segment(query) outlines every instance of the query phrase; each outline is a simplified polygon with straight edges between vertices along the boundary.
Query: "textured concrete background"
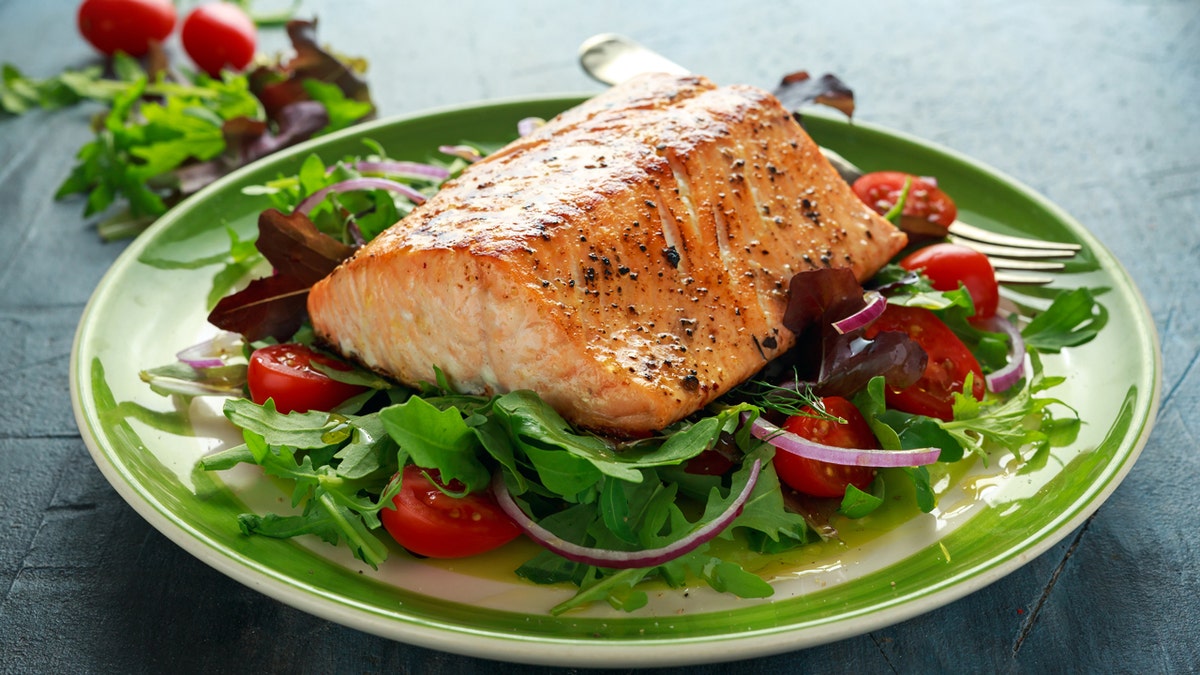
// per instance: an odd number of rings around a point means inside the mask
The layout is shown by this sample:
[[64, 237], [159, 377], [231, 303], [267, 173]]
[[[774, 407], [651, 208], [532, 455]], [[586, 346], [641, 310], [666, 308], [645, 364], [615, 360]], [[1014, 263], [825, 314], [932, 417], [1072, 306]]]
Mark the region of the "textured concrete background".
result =
[[[1200, 669], [1197, 510], [1200, 319], [1200, 132], [1200, 5], [1190, 0], [1039, 3], [1030, 1], [801, 3], [795, 2], [487, 2], [395, 3], [304, 0], [303, 13], [319, 16], [321, 41], [369, 60], [372, 90], [383, 116], [497, 97], [601, 90], [575, 64], [580, 41], [601, 30], [625, 33], [722, 83], [774, 84], [782, 74], [799, 69], [836, 72], [857, 90], [858, 118], [940, 143], [1013, 175], [1065, 208], [1118, 256], [1145, 296], [1160, 334], [1164, 357], [1163, 400], [1155, 432], [1129, 477], [1091, 520], [1045, 554], [986, 589], [908, 622], [825, 646], [768, 658], [685, 670], [692, 673], [863, 672], [1179, 672]], [[0, 120], [0, 514], [0, 672], [544, 672], [405, 646], [318, 619], [262, 596], [203, 565], [147, 525], [110, 487], [90, 459], [72, 417], [66, 377], [74, 327], [94, 286], [124, 246], [100, 243], [75, 202], [54, 203], [51, 193], [70, 168], [74, 151], [89, 137], [86, 107]], [[0, 62], [13, 62], [32, 76], [46, 76], [94, 58], [74, 30], [74, 3], [66, 0], [0, 0]], [[268, 34], [266, 47], [283, 48], [283, 38]]]

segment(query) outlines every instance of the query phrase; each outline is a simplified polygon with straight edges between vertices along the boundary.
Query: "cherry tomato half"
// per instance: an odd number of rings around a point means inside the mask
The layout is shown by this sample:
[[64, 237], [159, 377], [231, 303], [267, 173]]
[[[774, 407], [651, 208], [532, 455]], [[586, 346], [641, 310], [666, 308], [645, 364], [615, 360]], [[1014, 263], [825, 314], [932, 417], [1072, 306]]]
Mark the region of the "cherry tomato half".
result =
[[930, 179], [894, 171], [883, 171], [864, 174], [853, 183], [852, 188], [861, 201], [880, 214], [886, 214], [897, 202], [907, 180], [912, 180], [902, 213], [902, 229], [910, 233], [934, 236], [944, 236], [948, 227], [954, 222], [957, 216], [957, 208], [953, 200]]
[[949, 421], [953, 419], [952, 407], [954, 393], [962, 393], [967, 373], [974, 373], [972, 395], [978, 400], [985, 394], [984, 378], [979, 363], [960, 339], [930, 310], [918, 307], [908, 307], [889, 304], [882, 315], [863, 331], [868, 339], [884, 331], [904, 332], [928, 353], [928, 361], [924, 372], [917, 382], [902, 390], [887, 388], [886, 397], [888, 405], [903, 411]]
[[137, 57], [147, 53], [151, 41], [163, 41], [171, 34], [176, 22], [176, 10], [171, 0], [84, 0], [78, 8], [77, 17], [78, 28], [82, 36], [99, 51], [109, 56], [118, 51]]
[[[434, 558], [458, 558], [471, 556], [497, 548], [511, 541], [522, 533], [520, 527], [502, 511], [489, 492], [472, 493], [460, 498], [446, 495], [431, 480], [438, 480], [437, 471], [427, 471], [414, 465], [403, 468], [401, 490], [393, 501], [396, 509], [384, 508], [379, 513], [383, 526], [397, 542], [413, 553]], [[462, 485], [453, 480], [448, 487], [453, 491], [462, 491]]]
[[221, 70], [227, 68], [239, 71], [245, 68], [253, 59], [256, 47], [257, 32], [253, 21], [246, 12], [236, 5], [224, 2], [217, 2], [199, 6], [190, 12], [184, 21], [181, 31], [181, 38], [184, 49], [195, 64], [210, 76], [219, 77]]
[[[777, 450], [773, 462], [781, 481], [799, 492], [818, 497], [841, 497], [850, 483], [860, 490], [866, 490], [877, 472], [873, 467], [841, 465], [806, 458]], [[797, 415], [788, 418], [783, 425], [784, 430], [823, 444], [847, 448], [879, 448], [878, 442], [861, 412], [847, 399], [840, 397], [826, 397], [821, 400], [827, 412], [846, 420], [845, 425], [833, 420]]]
[[945, 291], [958, 289], [960, 282], [965, 286], [975, 305], [975, 318], [986, 318], [995, 314], [999, 299], [999, 292], [994, 270], [986, 255], [968, 247], [949, 243], [938, 243], [917, 250], [902, 259], [899, 265], [908, 270], [921, 270], [930, 280], [935, 289]]
[[347, 371], [351, 369], [347, 364], [298, 344], [278, 344], [254, 350], [249, 361], [247, 377], [252, 400], [261, 405], [269, 398], [274, 400], [277, 411], [284, 413], [317, 410], [328, 411], [353, 396], [366, 391], [367, 387], [339, 382], [311, 366], [315, 362], [332, 369]]

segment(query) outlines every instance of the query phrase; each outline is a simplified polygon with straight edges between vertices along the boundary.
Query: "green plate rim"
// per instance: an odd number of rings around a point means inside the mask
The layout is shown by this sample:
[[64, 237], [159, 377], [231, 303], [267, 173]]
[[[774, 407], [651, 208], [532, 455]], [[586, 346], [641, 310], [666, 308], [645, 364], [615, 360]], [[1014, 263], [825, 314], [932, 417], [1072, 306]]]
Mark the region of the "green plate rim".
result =
[[[584, 99], [586, 95], [555, 95], [474, 102], [379, 120], [304, 143], [231, 173], [185, 201], [128, 246], [99, 284], [82, 314], [71, 351], [70, 388], [77, 423], [94, 461], [122, 498], [165, 536], [222, 573], [273, 598], [307, 612], [370, 633], [444, 651], [501, 660], [552, 665], [662, 666], [722, 661], [771, 654], [830, 642], [884, 627], [940, 607], [1005, 576], [1054, 545], [1099, 508], [1132, 467], [1148, 437], [1157, 412], [1161, 388], [1161, 355], [1155, 328], [1143, 298], [1119, 262], [1085, 228], [1050, 201], [1005, 174], [954, 151], [896, 131], [857, 121], [848, 123], [823, 113], [804, 113], [813, 135], [839, 129], [868, 143], [872, 139], [912, 149], [913, 153], [965, 166], [1038, 207], [1093, 254], [1099, 267], [1123, 282], [1116, 289], [1140, 315], [1136, 333], [1142, 374], [1149, 374], [1148, 392], [1140, 392], [1122, 441], [1103, 470], [1067, 510], [1039, 526], [1036, 535], [984, 565], [967, 569], [919, 590], [882, 599], [868, 610], [819, 618], [811, 625], [799, 622], [729, 633], [642, 639], [624, 637], [585, 639], [482, 628], [447, 618], [387, 613], [279, 572], [205, 537], [169, 506], [147, 493], [120, 459], [130, 448], [115, 447], [98, 417], [90, 386], [89, 339], [104, 319], [99, 315], [111, 293], [117, 293], [122, 275], [155, 240], [186, 217], [195, 206], [241, 184], [245, 177], [265, 166], [279, 166], [344, 141], [366, 137], [379, 130], [457, 114], [503, 110], [566, 108]], [[580, 619], [581, 624], [628, 623], [636, 625], [646, 619], [618, 616], [604, 620]], [[736, 612], [761, 617], [778, 609], [773, 604]], [[852, 159], [854, 152], [836, 148]]]

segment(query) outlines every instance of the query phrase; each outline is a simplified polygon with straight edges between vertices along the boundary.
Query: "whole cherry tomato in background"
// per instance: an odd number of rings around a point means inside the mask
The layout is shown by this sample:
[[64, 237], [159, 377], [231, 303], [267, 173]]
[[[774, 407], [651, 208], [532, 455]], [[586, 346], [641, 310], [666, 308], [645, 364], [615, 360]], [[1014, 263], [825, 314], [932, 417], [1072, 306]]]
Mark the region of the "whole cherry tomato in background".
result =
[[337, 381], [311, 366], [315, 362], [332, 369], [347, 371], [351, 368], [344, 363], [299, 344], [278, 344], [254, 350], [249, 360], [247, 378], [252, 400], [261, 406], [268, 398], [273, 400], [278, 412], [284, 413], [314, 410], [329, 411], [353, 396], [366, 391], [366, 387]]
[[171, 33], [176, 23], [176, 10], [171, 0], [84, 0], [78, 8], [77, 17], [78, 28], [83, 37], [98, 50], [109, 56], [118, 51], [137, 57], [147, 53], [151, 41], [163, 42]]
[[[796, 491], [817, 497], [842, 497], [848, 485], [852, 484], [857, 488], [865, 491], [877, 472], [873, 467], [840, 465], [802, 457], [782, 451], [776, 451], [773, 462], [781, 481]], [[878, 442], [861, 412], [847, 399], [840, 397], [824, 397], [822, 403], [827, 413], [846, 420], [845, 425], [830, 419], [800, 415], [790, 416], [783, 425], [784, 430], [826, 445], [847, 448], [879, 448]]]
[[182, 25], [181, 38], [184, 49], [199, 68], [211, 76], [218, 77], [223, 68], [240, 71], [250, 64], [255, 54], [257, 35], [255, 24], [249, 15], [239, 7], [229, 3], [217, 2], [199, 6], [189, 13]]
[[[378, 513], [383, 526], [397, 542], [413, 553], [434, 558], [453, 558], [468, 557], [494, 549], [511, 541], [521, 534], [521, 529], [496, 503], [490, 492], [479, 492], [460, 497], [448, 496], [432, 482], [438, 479], [437, 471], [427, 471], [414, 465], [403, 468], [401, 490], [393, 501], [395, 508], [383, 508]], [[449, 487], [454, 491], [461, 491], [464, 487], [453, 481]]]
[[916, 383], [902, 390], [886, 388], [886, 398], [888, 405], [903, 411], [949, 421], [953, 419], [953, 398], [955, 393], [962, 393], [967, 373], [973, 373], [972, 395], [979, 400], [985, 395], [984, 378], [978, 361], [961, 340], [929, 309], [888, 304], [883, 314], [864, 331], [865, 337], [872, 338], [881, 332], [890, 331], [904, 332], [928, 354], [926, 369]]
[[955, 203], [932, 179], [895, 171], [880, 171], [863, 175], [853, 183], [852, 189], [862, 202], [880, 214], [886, 214], [897, 202], [906, 182], [912, 180], [902, 213], [901, 229], [909, 233], [933, 236], [945, 236], [946, 230], [957, 218], [957, 208]]
[[986, 255], [968, 247], [949, 243], [938, 243], [917, 250], [900, 260], [900, 266], [908, 270], [921, 270], [930, 280], [935, 289], [943, 291], [956, 290], [962, 282], [975, 305], [975, 318], [986, 318], [995, 314], [999, 300], [999, 291], [993, 268]]

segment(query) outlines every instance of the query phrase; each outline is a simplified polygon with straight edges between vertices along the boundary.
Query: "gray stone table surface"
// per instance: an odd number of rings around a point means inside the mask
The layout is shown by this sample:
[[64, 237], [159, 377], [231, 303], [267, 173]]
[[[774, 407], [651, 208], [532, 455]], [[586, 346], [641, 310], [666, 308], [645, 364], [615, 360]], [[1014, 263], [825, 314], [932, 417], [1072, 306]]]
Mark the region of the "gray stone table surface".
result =
[[[417, 3], [302, 0], [300, 14], [319, 16], [321, 41], [368, 59], [372, 89], [384, 117], [483, 99], [602, 90], [582, 73], [575, 60], [576, 45], [596, 31], [624, 32], [721, 83], [773, 85], [782, 74], [799, 69], [837, 73], [856, 88], [859, 119], [942, 144], [1018, 178], [1083, 222], [1121, 261], [1143, 293], [1159, 332], [1164, 359], [1163, 395], [1154, 433], [1126, 480], [1092, 518], [1040, 557], [976, 593], [908, 621], [826, 645], [755, 659], [664, 672], [721, 673], [834, 672], [1183, 672], [1200, 670], [1200, 545], [1196, 536], [1200, 503], [1200, 368], [1200, 4], [1190, 0], [907, 2], [639, 2], [463, 1]], [[305, 614], [247, 588], [204, 565], [148, 525], [111, 488], [90, 458], [74, 422], [68, 387], [68, 358], [76, 324], [93, 289], [125, 244], [100, 242], [79, 201], [52, 199], [98, 107], [86, 106], [0, 119], [0, 555], [0, 672], [139, 672], [550, 672], [561, 670], [496, 663], [393, 642]], [[75, 3], [64, 0], [0, 0], [0, 59], [39, 77], [96, 61], [74, 29]], [[264, 32], [263, 48], [276, 51], [286, 44], [278, 32]]]

